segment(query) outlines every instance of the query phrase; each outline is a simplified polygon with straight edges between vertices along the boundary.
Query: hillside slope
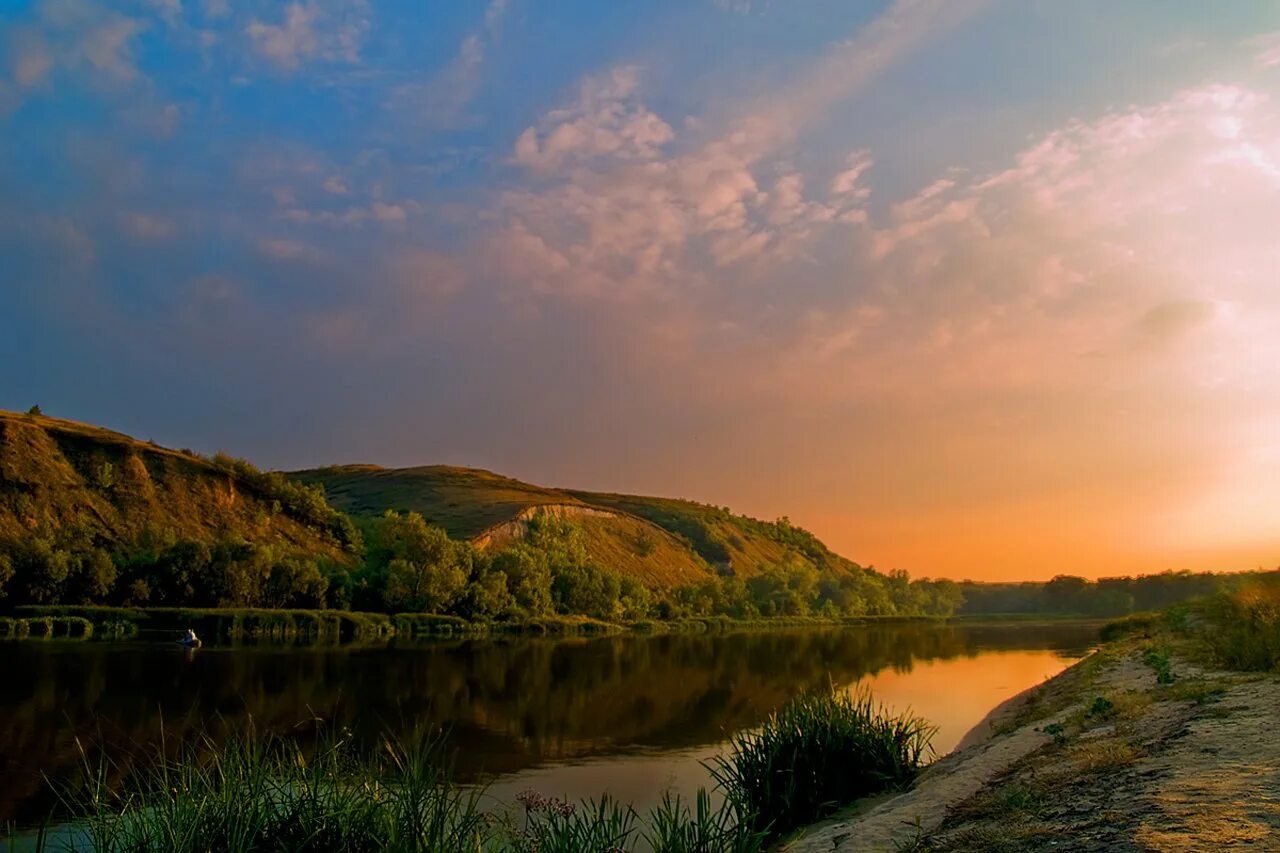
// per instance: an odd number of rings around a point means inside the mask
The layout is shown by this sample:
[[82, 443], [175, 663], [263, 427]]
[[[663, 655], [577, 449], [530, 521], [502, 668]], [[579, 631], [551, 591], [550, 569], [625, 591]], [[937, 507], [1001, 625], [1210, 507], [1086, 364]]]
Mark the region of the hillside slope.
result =
[[716, 575], [712, 567], [682, 540], [660, 526], [616, 508], [593, 505], [566, 492], [533, 485], [482, 470], [443, 466], [391, 469], [352, 464], [290, 474], [302, 483], [322, 485], [334, 507], [354, 515], [376, 515], [389, 510], [420, 513], [427, 522], [443, 527], [452, 538], [467, 539], [483, 549], [497, 550], [524, 538], [531, 523], [547, 519], [570, 522], [580, 530], [582, 542], [591, 561], [655, 587], [675, 587], [703, 581]]
[[128, 552], [147, 540], [211, 543], [233, 540], [268, 545], [284, 553], [345, 560], [339, 517], [321, 501], [294, 506], [290, 498], [311, 498], [295, 486], [280, 478], [278, 494], [268, 487], [270, 478], [231, 460], [225, 465], [147, 443], [104, 429], [50, 417], [0, 411], [0, 542], [35, 535], [57, 541], [72, 539], [116, 552]]
[[856, 565], [832, 553], [814, 537], [783, 522], [770, 523], [735, 515], [721, 508], [688, 501], [550, 488], [531, 484], [482, 470], [446, 466], [388, 469], [367, 465], [349, 465], [295, 472], [289, 475], [305, 483], [322, 485], [335, 508], [357, 515], [376, 515], [388, 510], [416, 512], [457, 538], [468, 538], [483, 547], [520, 539], [530, 518], [549, 515], [571, 520], [582, 529], [590, 552], [601, 564], [662, 585], [680, 585], [725, 572], [748, 578], [784, 561], [801, 561], [838, 572], [857, 569]]

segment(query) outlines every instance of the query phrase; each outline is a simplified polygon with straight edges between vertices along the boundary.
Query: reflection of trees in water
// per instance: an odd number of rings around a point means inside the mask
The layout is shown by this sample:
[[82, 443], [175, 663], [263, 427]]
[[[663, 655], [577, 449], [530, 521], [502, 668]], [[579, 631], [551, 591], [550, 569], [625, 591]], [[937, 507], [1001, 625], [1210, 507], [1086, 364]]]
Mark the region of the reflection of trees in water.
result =
[[723, 635], [620, 636], [592, 639], [493, 639], [373, 649], [212, 648], [191, 656], [162, 647], [97, 645], [62, 646], [23, 644], [0, 648], [6, 676], [0, 695], [0, 820], [40, 818], [52, 801], [40, 774], [71, 780], [80, 770], [76, 738], [89, 745], [101, 743], [127, 773], [131, 762], [153, 754], [163, 725], [170, 747], [197, 731], [218, 739], [249, 724], [273, 731], [308, 731], [317, 717], [327, 725], [346, 726], [370, 743], [387, 728], [402, 732], [448, 728], [463, 777], [516, 770], [545, 759], [614, 751], [627, 746], [684, 747], [721, 741], [732, 732], [753, 725], [794, 694], [832, 681], [844, 685], [887, 668], [908, 672], [914, 662], [974, 655], [985, 649], [1050, 649], [1079, 652], [1092, 636], [1080, 626], [960, 627], [904, 624], [853, 629], [791, 630]]

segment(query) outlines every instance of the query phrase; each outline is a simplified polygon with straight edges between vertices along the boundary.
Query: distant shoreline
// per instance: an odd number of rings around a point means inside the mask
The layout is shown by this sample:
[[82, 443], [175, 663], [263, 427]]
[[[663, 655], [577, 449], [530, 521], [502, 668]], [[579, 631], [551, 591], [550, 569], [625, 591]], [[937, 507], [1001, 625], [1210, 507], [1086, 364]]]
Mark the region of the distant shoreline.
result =
[[587, 617], [559, 616], [519, 621], [481, 622], [434, 614], [393, 614], [349, 611], [212, 608], [141, 608], [94, 606], [51, 606], [23, 605], [0, 614], [0, 639], [67, 640], [160, 639], [192, 628], [203, 638], [214, 643], [250, 640], [327, 643], [378, 641], [392, 639], [439, 639], [496, 636], [598, 636], [624, 634], [711, 633], [804, 628], [833, 628], [899, 624], [970, 625], [1101, 623], [1096, 617], [1022, 614], [953, 617], [903, 616], [730, 618], [716, 617], [610, 622]]

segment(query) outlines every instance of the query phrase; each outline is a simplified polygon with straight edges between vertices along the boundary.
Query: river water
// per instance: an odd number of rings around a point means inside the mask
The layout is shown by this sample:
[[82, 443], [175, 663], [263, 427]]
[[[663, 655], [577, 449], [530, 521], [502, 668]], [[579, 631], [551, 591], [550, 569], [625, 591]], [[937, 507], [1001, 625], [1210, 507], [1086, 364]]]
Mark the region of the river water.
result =
[[910, 709], [937, 726], [934, 749], [943, 755], [997, 703], [1053, 675], [1084, 655], [1096, 640], [1096, 624], [986, 625], [899, 624], [825, 629], [789, 629], [716, 635], [619, 636], [585, 639], [502, 638], [365, 647], [240, 646], [189, 651], [165, 644], [36, 642], [0, 643], [0, 824], [30, 825], [48, 816], [55, 802], [49, 782], [73, 781], [81, 767], [80, 748], [108, 754], [121, 774], [155, 754], [162, 737], [169, 748], [200, 732], [215, 739], [246, 727], [307, 735], [318, 727], [344, 727], [372, 743], [381, 733], [446, 730], [462, 780], [485, 780], [500, 798], [531, 788], [549, 796], [580, 799], [608, 793], [643, 809], [655, 804], [666, 789], [690, 794], [710, 781], [703, 763], [721, 753], [730, 734], [752, 727], [796, 694], [832, 682], [841, 687], [868, 686], [878, 700], [895, 709]]

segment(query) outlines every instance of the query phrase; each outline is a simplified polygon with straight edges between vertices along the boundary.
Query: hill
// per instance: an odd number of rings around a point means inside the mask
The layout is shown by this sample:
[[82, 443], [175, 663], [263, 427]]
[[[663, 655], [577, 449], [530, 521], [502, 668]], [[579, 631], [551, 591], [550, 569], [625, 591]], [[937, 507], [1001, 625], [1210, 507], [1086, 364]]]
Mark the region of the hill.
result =
[[0, 598], [6, 607], [35, 605], [197, 608], [324, 608], [423, 614], [483, 623], [586, 616], [605, 620], [947, 614], [958, 604], [954, 583], [909, 580], [903, 573], [879, 574], [835, 555], [813, 536], [783, 519], [768, 523], [689, 501], [541, 487], [484, 471], [443, 466], [391, 470], [370, 466], [331, 467], [289, 474], [260, 471], [244, 460], [165, 449], [109, 430], [35, 414], [0, 413]]
[[348, 465], [294, 472], [289, 475], [304, 483], [323, 486], [334, 507], [354, 515], [377, 515], [388, 510], [419, 513], [428, 522], [443, 527], [451, 537], [468, 539], [484, 549], [522, 539], [531, 520], [549, 517], [570, 520], [580, 528], [590, 556], [598, 562], [656, 585], [678, 586], [698, 582], [719, 573], [748, 578], [789, 560], [807, 563], [818, 569], [853, 571], [859, 567], [829, 551], [817, 538], [785, 522], [765, 522], [732, 513], [726, 509], [685, 500], [558, 489], [531, 484], [479, 469], [445, 466], [387, 469], [369, 465]]
[[347, 519], [326, 504], [321, 492], [302, 487], [278, 475], [263, 474], [244, 462], [221, 456], [211, 460], [147, 443], [101, 428], [40, 415], [0, 412], [0, 543], [18, 548], [56, 582], [68, 581], [68, 560], [90, 561], [100, 554], [122, 562], [181, 543], [208, 546], [229, 542], [253, 544], [280, 557], [296, 556], [350, 563], [354, 530]]

